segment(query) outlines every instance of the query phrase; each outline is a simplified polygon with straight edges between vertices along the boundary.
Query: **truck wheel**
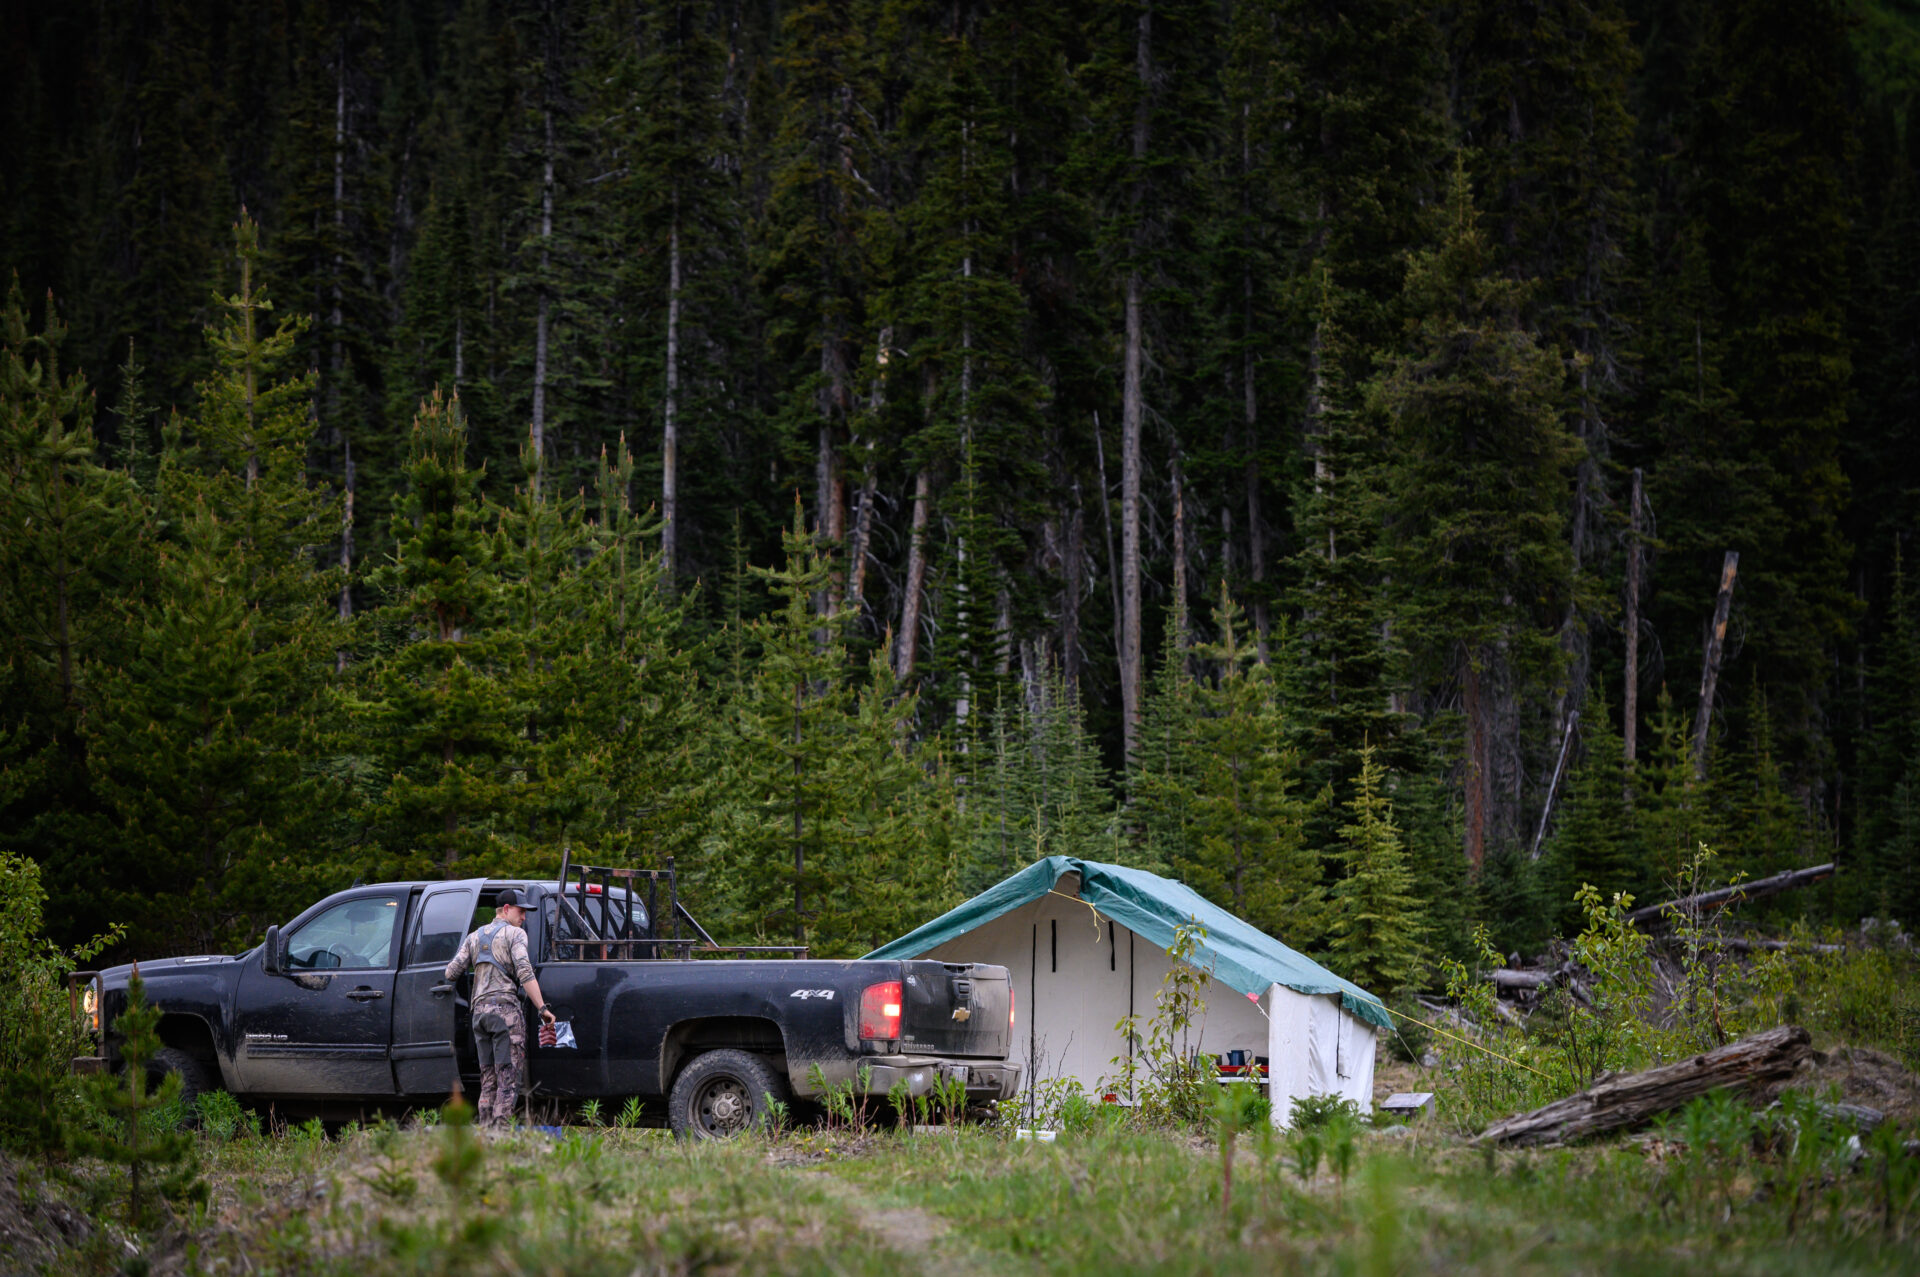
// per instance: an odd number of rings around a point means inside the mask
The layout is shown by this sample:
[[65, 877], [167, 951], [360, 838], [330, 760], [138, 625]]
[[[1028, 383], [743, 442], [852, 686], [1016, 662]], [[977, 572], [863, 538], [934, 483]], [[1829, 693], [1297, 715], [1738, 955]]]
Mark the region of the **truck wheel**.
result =
[[149, 1093], [158, 1088], [168, 1073], [178, 1074], [181, 1078], [180, 1101], [185, 1108], [190, 1122], [197, 1118], [195, 1103], [198, 1096], [214, 1088], [201, 1061], [184, 1051], [174, 1048], [162, 1048], [147, 1061], [146, 1068]]
[[769, 1097], [783, 1101], [788, 1091], [785, 1083], [763, 1057], [744, 1051], [724, 1048], [699, 1055], [681, 1071], [672, 1088], [668, 1104], [670, 1125], [677, 1137], [714, 1140], [731, 1138], [764, 1123], [769, 1118]]

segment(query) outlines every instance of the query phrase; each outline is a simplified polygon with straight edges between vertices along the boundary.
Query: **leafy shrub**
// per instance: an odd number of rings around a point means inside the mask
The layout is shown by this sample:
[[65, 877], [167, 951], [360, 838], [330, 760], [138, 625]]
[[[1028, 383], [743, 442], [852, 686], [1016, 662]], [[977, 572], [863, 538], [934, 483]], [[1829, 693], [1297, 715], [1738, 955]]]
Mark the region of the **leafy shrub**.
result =
[[1295, 1099], [1290, 1122], [1293, 1128], [1310, 1130], [1330, 1126], [1343, 1119], [1356, 1124], [1360, 1121], [1360, 1111], [1356, 1101], [1333, 1095], [1315, 1095]]
[[234, 1095], [224, 1091], [208, 1091], [195, 1098], [195, 1112], [199, 1128], [208, 1137], [223, 1142], [229, 1141], [244, 1133], [258, 1134], [258, 1117], [245, 1111]]
[[1169, 952], [1169, 969], [1155, 997], [1155, 1010], [1142, 1037], [1138, 1016], [1128, 1015], [1115, 1025], [1126, 1041], [1139, 1044], [1139, 1049], [1111, 1059], [1115, 1072], [1100, 1080], [1100, 1091], [1132, 1096], [1140, 1120], [1161, 1125], [1198, 1125], [1208, 1116], [1217, 1072], [1213, 1059], [1198, 1052], [1199, 1034], [1206, 1012], [1205, 988], [1212, 976], [1191, 961], [1206, 939], [1205, 929], [1197, 924], [1181, 924]]
[[68, 1068], [72, 1056], [91, 1053], [90, 1039], [71, 1015], [65, 973], [90, 961], [122, 934], [119, 927], [71, 951], [62, 951], [44, 937], [42, 910], [45, 898], [39, 866], [28, 857], [0, 850], [0, 1147], [52, 1161], [68, 1152], [74, 1124], [83, 1120], [81, 1090]]

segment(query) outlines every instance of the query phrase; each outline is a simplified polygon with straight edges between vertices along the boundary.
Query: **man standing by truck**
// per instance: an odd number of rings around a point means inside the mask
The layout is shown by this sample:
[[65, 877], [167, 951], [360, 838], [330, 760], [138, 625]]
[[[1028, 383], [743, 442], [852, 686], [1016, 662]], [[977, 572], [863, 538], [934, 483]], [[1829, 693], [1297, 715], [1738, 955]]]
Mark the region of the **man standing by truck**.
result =
[[511, 1127], [517, 1094], [526, 1070], [526, 1031], [517, 991], [524, 990], [545, 1023], [554, 1023], [554, 1013], [546, 1005], [530, 961], [528, 937], [524, 927], [526, 913], [519, 891], [510, 888], [499, 893], [494, 920], [469, 934], [443, 972], [446, 980], [453, 981], [471, 967], [475, 974], [470, 1002], [472, 1023], [481, 1075], [481, 1090], [477, 1118], [481, 1126]]

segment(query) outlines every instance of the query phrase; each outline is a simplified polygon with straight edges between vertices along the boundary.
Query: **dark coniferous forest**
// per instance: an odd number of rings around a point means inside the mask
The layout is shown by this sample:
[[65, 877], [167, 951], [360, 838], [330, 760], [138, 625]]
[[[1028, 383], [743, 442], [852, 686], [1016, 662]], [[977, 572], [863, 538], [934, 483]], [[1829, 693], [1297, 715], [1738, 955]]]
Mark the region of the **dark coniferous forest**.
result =
[[565, 848], [596, 863], [678, 863], [698, 912], [716, 932], [858, 954], [1045, 853], [1154, 866], [1381, 990], [1416, 986], [1482, 922], [1505, 951], [1567, 928], [1581, 883], [1658, 900], [1709, 846], [1718, 880], [1837, 860], [1835, 878], [1773, 904], [1777, 920], [1920, 919], [1920, 5], [1913, 0], [1220, 0], [1070, 0], [1049, 4], [685, 0], [9, 0], [0, 31], [0, 609], [0, 847], [40, 862], [59, 940], [125, 923], [130, 954], [232, 948], [354, 879], [552, 871]]

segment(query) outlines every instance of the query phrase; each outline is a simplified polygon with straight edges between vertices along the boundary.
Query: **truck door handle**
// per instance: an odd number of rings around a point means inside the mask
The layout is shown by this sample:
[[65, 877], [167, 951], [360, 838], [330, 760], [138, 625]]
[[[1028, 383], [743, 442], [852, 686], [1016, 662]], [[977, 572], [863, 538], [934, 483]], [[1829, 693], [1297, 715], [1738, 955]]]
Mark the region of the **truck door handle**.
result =
[[346, 997], [351, 1000], [362, 1001], [369, 1001], [381, 998], [385, 995], [381, 990], [363, 987], [347, 992]]
[[450, 994], [454, 991], [454, 985], [450, 982], [433, 985], [429, 991], [432, 996], [439, 997], [444, 997]]

